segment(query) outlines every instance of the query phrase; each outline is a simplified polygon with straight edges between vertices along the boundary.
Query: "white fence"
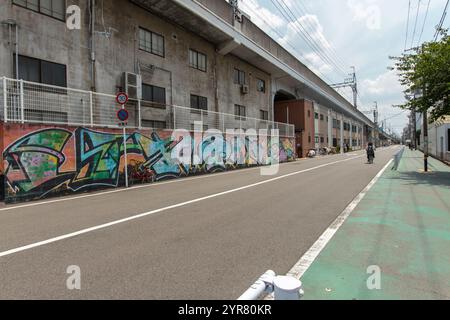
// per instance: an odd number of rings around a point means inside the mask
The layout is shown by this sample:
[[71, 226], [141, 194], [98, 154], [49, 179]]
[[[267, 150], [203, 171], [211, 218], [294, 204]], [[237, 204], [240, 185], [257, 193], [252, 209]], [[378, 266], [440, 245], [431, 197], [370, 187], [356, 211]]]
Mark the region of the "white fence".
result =
[[[5, 122], [46, 124], [116, 128], [120, 126], [115, 113], [120, 109], [114, 95], [54, 86], [3, 77], [0, 81], [0, 117]], [[255, 118], [237, 116], [230, 114], [195, 109], [178, 106], [159, 104], [147, 101], [131, 99], [126, 106], [130, 114], [128, 122], [128, 128], [180, 129], [193, 130], [194, 121], [202, 121], [205, 129], [217, 129], [224, 132], [228, 129], [278, 129], [281, 137], [295, 137], [295, 131], [294, 126]]]

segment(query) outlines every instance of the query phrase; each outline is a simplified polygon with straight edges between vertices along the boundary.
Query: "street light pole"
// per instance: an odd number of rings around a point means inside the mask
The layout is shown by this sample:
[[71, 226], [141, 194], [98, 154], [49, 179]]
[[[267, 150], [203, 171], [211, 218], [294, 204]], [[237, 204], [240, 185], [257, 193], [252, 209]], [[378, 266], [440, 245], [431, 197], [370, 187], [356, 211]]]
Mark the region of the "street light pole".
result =
[[423, 112], [423, 121], [424, 139], [424, 171], [427, 172], [428, 172], [428, 156], [429, 158], [428, 149], [428, 122], [427, 111]]

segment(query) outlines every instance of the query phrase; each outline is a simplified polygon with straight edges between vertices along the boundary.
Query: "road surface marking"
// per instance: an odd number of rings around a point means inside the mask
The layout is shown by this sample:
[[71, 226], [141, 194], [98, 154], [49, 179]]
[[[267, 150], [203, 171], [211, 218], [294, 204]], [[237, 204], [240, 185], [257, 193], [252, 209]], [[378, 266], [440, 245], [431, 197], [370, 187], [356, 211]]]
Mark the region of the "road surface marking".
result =
[[373, 187], [389, 166], [394, 162], [392, 158], [360, 194], [356, 196], [353, 200], [330, 226], [301, 258], [287, 274], [288, 275], [300, 279], [309, 268], [336, 233], [347, 219], [352, 212], [365, 196], [369, 190]]
[[[84, 195], [74, 196], [70, 196], [63, 198], [51, 200], [35, 202], [27, 204], [20, 205], [2, 208], [0, 208], [0, 212], [7, 211], [24, 208], [38, 206], [48, 204], [56, 203], [81, 199], [122, 192], [130, 191], [140, 189], [160, 186], [174, 183], [178, 183], [202, 179], [210, 178], [225, 175], [237, 173], [241, 173], [244, 171], [249, 171], [258, 170], [262, 167], [259, 167], [239, 169], [220, 173], [208, 174], [202, 176], [182, 178], [175, 179], [171, 181], [161, 182], [136, 186], [131, 187], [99, 192]], [[297, 163], [297, 161], [291, 161], [293, 162], [282, 163], [281, 166], [286, 166], [292, 164]]]
[[154, 210], [122, 219], [99, 225], [63, 235], [27, 245], [6, 251], [0, 252], [0, 258], [20, 252], [71, 238], [84, 234], [106, 228], [123, 223], [149, 216], [154, 214], [173, 209], [189, 205], [195, 203], [214, 198], [233, 193], [266, 184], [283, 179], [329, 166], [349, 161], [363, 157], [363, 156], [355, 157], [332, 162], [288, 174], [241, 187], [222, 192], [199, 198], [180, 203]]

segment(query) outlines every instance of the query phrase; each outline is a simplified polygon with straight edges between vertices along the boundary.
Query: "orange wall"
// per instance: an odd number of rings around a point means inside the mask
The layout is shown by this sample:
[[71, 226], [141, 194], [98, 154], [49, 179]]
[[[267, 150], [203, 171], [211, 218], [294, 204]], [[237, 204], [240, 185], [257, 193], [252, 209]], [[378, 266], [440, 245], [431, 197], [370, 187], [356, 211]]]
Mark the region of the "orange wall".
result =
[[288, 113], [289, 115], [289, 123], [295, 126], [297, 141], [296, 140], [297, 145], [296, 152], [301, 157], [305, 157], [309, 150], [315, 148], [315, 130], [314, 107], [313, 102], [306, 100], [293, 100], [289, 101], [281, 101], [275, 102], [275, 121], [285, 123], [288, 121]]

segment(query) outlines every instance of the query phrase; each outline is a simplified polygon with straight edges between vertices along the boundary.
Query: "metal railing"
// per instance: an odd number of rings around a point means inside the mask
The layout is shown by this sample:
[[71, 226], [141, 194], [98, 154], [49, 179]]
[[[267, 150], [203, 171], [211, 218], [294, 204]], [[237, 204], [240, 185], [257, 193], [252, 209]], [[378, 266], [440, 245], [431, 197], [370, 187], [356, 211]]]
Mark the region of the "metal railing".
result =
[[[120, 107], [116, 102], [116, 96], [94, 92], [55, 86], [3, 77], [0, 81], [0, 117], [5, 122], [63, 125], [119, 128], [120, 124], [116, 117], [116, 113]], [[195, 121], [202, 121], [205, 129], [217, 129], [225, 133], [227, 129], [278, 129], [281, 137], [295, 137], [295, 130], [293, 125], [248, 117], [241, 117], [231, 114], [156, 103], [150, 101], [130, 99], [126, 106], [130, 116], [128, 123], [128, 128], [183, 129], [193, 131]]]

